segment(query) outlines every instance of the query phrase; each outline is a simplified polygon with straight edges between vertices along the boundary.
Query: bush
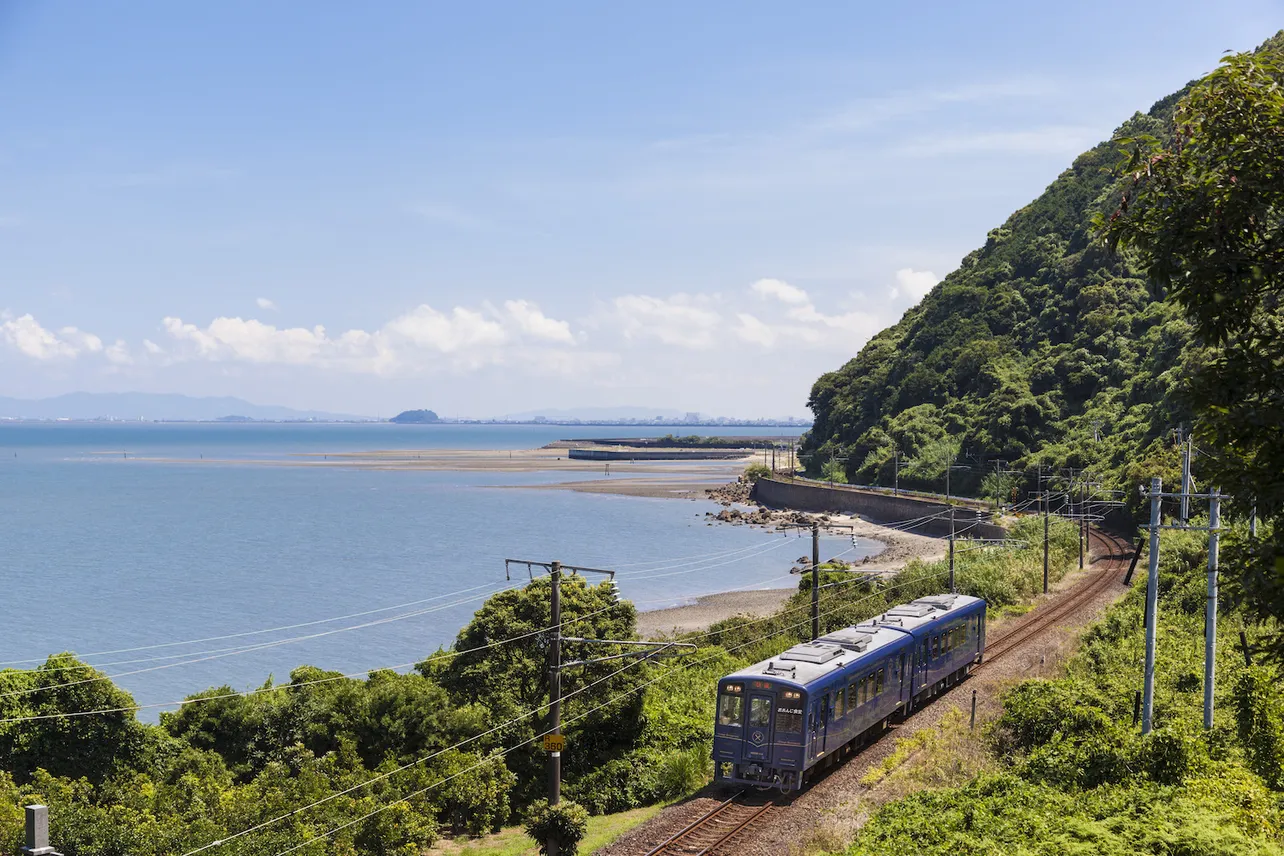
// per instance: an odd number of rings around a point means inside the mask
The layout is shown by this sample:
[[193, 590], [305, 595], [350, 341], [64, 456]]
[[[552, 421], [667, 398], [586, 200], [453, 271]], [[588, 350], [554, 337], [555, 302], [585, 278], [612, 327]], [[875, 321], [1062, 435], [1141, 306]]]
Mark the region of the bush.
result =
[[1284, 697], [1269, 669], [1257, 666], [1245, 670], [1235, 682], [1233, 694], [1239, 736], [1244, 745], [1250, 768], [1274, 790], [1284, 790]]
[[623, 757], [611, 760], [566, 786], [566, 793], [595, 816], [629, 810], [653, 803], [660, 798], [659, 773], [656, 751], [648, 749], [634, 751]]
[[660, 766], [659, 781], [660, 794], [668, 798], [680, 797], [695, 791], [704, 786], [712, 774], [712, 763], [708, 746], [704, 746], [671, 752], [665, 756]]
[[766, 465], [759, 463], [753, 463], [746, 468], [743, 474], [744, 479], [750, 483], [755, 483], [761, 478], [772, 476], [772, 470]]
[[846, 471], [842, 463], [835, 458], [831, 458], [822, 466], [821, 475], [823, 480], [835, 483], [840, 483], [844, 484], [848, 482]]
[[541, 855], [548, 856], [548, 842], [551, 838], [557, 842], [558, 852], [564, 856], [575, 856], [580, 842], [586, 834], [589, 814], [583, 807], [572, 801], [563, 801], [555, 806], [550, 806], [547, 800], [539, 800], [530, 807], [525, 825], [525, 832], [538, 843]]

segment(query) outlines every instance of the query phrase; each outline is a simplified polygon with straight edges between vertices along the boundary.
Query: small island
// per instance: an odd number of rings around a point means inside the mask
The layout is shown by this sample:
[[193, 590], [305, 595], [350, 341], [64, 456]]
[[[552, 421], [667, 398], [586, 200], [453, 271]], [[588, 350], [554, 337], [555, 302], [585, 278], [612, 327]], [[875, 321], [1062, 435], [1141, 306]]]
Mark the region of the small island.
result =
[[439, 417], [434, 411], [425, 409], [405, 411], [390, 419], [389, 422], [400, 424], [431, 424], [439, 422]]

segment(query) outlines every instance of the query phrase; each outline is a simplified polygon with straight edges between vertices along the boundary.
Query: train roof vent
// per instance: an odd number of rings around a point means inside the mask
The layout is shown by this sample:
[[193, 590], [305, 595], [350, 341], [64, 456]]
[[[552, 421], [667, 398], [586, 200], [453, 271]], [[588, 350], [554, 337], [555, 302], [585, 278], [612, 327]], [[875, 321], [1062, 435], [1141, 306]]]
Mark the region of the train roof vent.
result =
[[796, 670], [796, 666], [778, 666], [774, 660], [769, 662], [767, 666], [763, 669], [764, 674], [771, 675], [792, 675]]
[[843, 654], [843, 649], [837, 645], [814, 642], [801, 644], [791, 647], [778, 657], [782, 660], [790, 660], [818, 664], [825, 663]]
[[854, 627], [849, 627], [834, 632], [820, 638], [819, 642], [837, 645], [847, 650], [858, 652], [862, 652], [867, 649], [876, 630], [872, 629], [861, 629]]
[[889, 610], [885, 615], [893, 617], [908, 617], [921, 618], [929, 615], [938, 607], [917, 601], [907, 604], [901, 605]]
[[945, 610], [952, 609], [958, 597], [956, 594], [942, 594], [917, 599], [912, 603], [919, 604], [927, 604], [934, 608]]

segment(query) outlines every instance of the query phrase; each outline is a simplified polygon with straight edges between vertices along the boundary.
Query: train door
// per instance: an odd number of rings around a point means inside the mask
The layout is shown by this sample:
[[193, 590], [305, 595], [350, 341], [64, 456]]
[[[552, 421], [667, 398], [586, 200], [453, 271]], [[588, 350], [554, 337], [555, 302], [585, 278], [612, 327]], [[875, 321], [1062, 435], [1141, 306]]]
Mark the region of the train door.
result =
[[903, 702], [907, 700], [910, 692], [910, 685], [909, 676], [906, 670], [906, 656], [903, 650], [899, 656], [899, 664], [895, 672], [895, 675], [898, 682], [898, 698]]
[[744, 750], [743, 755], [746, 759], [764, 761], [769, 760], [772, 746], [773, 705], [773, 697], [768, 695], [750, 694], [748, 701], [748, 710], [744, 735]]
[[809, 724], [809, 738], [808, 742], [810, 757], [816, 757], [824, 753], [826, 746], [828, 713], [830, 704], [830, 695], [826, 692], [824, 695], [813, 700], [810, 707]]

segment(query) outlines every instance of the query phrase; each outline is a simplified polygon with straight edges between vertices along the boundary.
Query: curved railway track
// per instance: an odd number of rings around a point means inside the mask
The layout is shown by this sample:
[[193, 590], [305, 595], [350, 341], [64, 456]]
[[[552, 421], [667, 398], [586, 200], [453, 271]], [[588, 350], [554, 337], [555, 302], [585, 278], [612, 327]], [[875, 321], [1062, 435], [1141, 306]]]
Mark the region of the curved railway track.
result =
[[984, 661], [975, 668], [982, 669], [989, 663], [1020, 647], [1033, 637], [1049, 628], [1109, 587], [1116, 575], [1126, 569], [1130, 556], [1127, 542], [1120, 537], [1089, 528], [1089, 550], [1094, 542], [1101, 548], [1098, 556], [1108, 559], [1105, 567], [1066, 592], [1054, 602], [1034, 610], [1004, 633], [986, 645]]
[[[1130, 559], [1130, 549], [1126, 539], [1089, 528], [1089, 551], [1095, 543], [1097, 560], [1107, 559], [1103, 568], [1059, 595], [1056, 600], [1036, 608], [987, 644], [984, 661], [975, 667], [975, 671], [1021, 647], [1032, 638], [1045, 631], [1107, 589], [1127, 567]], [[646, 852], [645, 856], [712, 856], [733, 851], [737, 845], [745, 843], [745, 833], [769, 819], [777, 803], [773, 801], [759, 802], [746, 791], [741, 791], [704, 814], [657, 846]]]
[[726, 851], [747, 828], [765, 819], [776, 805], [770, 801], [759, 804], [744, 801], [746, 791], [741, 791], [649, 851], [645, 856], [704, 856]]

